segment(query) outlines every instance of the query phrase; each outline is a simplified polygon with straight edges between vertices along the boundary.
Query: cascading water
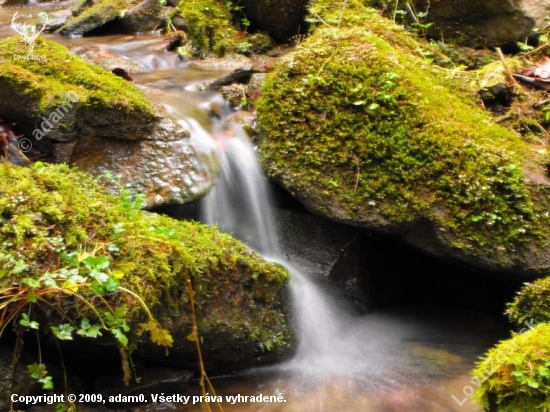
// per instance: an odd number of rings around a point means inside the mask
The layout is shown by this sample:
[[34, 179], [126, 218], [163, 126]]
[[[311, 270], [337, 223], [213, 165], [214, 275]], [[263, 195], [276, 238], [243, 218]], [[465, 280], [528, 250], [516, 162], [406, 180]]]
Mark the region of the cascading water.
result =
[[[219, 146], [220, 173], [215, 187], [203, 202], [203, 222], [217, 225], [221, 231], [230, 232], [270, 259], [286, 266], [291, 276], [290, 285], [293, 297], [293, 318], [297, 344], [296, 352], [291, 360], [273, 367], [257, 369], [251, 372], [264, 392], [281, 393], [292, 402], [282, 409], [273, 409], [263, 406], [258, 409], [263, 411], [338, 412], [379, 411], [478, 411], [470, 405], [458, 410], [448, 392], [460, 390], [463, 381], [455, 376], [463, 373], [467, 380], [467, 368], [441, 373], [438, 362], [419, 361], [415, 351], [423, 353], [425, 346], [414, 343], [432, 339], [431, 327], [420, 326], [417, 319], [414, 327], [406, 316], [372, 315], [361, 317], [353, 316], [347, 306], [280, 255], [267, 184], [257, 160], [253, 146], [241, 129], [221, 130], [218, 124], [213, 135]], [[433, 379], [439, 379], [438, 386], [432, 385]], [[441, 356], [454, 356], [443, 350]], [[450, 389], [455, 384], [459, 389]]]
[[[229, 232], [261, 253], [269, 260], [277, 261], [287, 267], [291, 276], [290, 284], [293, 297], [294, 326], [297, 339], [296, 353], [291, 361], [278, 366], [279, 370], [309, 382], [330, 380], [336, 377], [363, 376], [367, 370], [371, 378], [382, 368], [378, 364], [381, 357], [373, 357], [372, 353], [382, 354], [388, 347], [390, 339], [386, 342], [370, 339], [360, 333], [365, 328], [355, 328], [355, 321], [342, 304], [289, 262], [280, 256], [277, 241], [277, 235], [272, 216], [272, 207], [266, 180], [263, 175], [252, 144], [243, 129], [235, 128], [228, 132], [233, 136], [228, 139], [226, 134], [214, 133], [218, 138], [220, 162], [220, 173], [215, 187], [203, 200], [202, 220], [209, 224], [217, 224], [220, 231]], [[374, 321], [372, 328], [382, 327]]]
[[220, 231], [233, 233], [235, 237], [245, 242], [262, 254], [272, 256], [277, 254], [277, 239], [270, 210], [270, 204], [268, 191], [252, 145], [244, 131], [240, 128], [235, 126], [230, 131], [218, 132], [220, 148], [219, 154], [220, 172], [216, 185], [203, 201], [203, 207], [202, 220], [208, 224], [217, 224]]

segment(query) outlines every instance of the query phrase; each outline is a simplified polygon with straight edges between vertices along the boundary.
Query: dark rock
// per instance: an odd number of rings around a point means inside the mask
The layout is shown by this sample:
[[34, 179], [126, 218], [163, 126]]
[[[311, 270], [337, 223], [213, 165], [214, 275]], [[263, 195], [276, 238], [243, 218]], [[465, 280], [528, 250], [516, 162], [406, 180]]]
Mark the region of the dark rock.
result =
[[130, 0], [103, 0], [86, 9], [80, 14], [72, 19], [63, 26], [60, 31], [62, 34], [69, 35], [84, 35], [104, 25], [109, 22], [119, 19], [121, 10], [127, 10], [132, 4]]
[[[138, 372], [140, 383], [132, 382], [128, 385], [124, 384], [120, 375], [104, 377], [99, 378], [94, 385], [94, 393], [101, 393], [104, 397], [120, 395], [127, 396], [136, 396], [143, 395], [147, 404], [151, 399], [151, 395], [162, 393], [167, 396], [182, 393], [193, 378], [193, 372], [186, 370], [177, 370], [165, 368], [146, 368]], [[107, 402], [107, 406], [113, 406], [121, 405], [115, 403], [111, 405]], [[130, 403], [125, 406], [133, 406]]]
[[163, 20], [163, 12], [164, 8], [159, 0], [145, 0], [140, 3], [126, 12], [120, 23], [125, 30], [131, 32], [149, 32], [163, 28], [165, 23]]
[[238, 68], [232, 72], [227, 75], [212, 82], [209, 86], [210, 89], [215, 90], [219, 90], [221, 87], [230, 85], [235, 83], [246, 84], [250, 79], [253, 73], [252, 68]]
[[305, 30], [305, 24], [304, 20], [309, 0], [242, 0], [239, 4], [244, 6], [244, 12], [250, 19], [253, 25], [260, 30], [267, 32], [272, 38], [278, 42], [284, 42], [293, 36]]
[[535, 19], [531, 17], [521, 2], [510, 0], [491, 0], [480, 2], [474, 2], [467, 0], [445, 0], [434, 2], [430, 2], [426, 0], [415, 1], [416, 10], [428, 10], [427, 21], [435, 23], [428, 29], [429, 35], [447, 41], [452, 40], [462, 45], [478, 47], [491, 47], [500, 46], [524, 40], [535, 26]]
[[[26, 366], [35, 362], [36, 360], [28, 354], [24, 352], [23, 356], [18, 360], [14, 382], [12, 387], [14, 356], [14, 348], [13, 344], [7, 342], [7, 340], [4, 336], [0, 343], [0, 410], [5, 411], [11, 411], [12, 407], [10, 397], [12, 393], [24, 396], [35, 394], [41, 390], [41, 385], [34, 379], [29, 374]], [[16, 408], [25, 406], [17, 402], [14, 406]]]

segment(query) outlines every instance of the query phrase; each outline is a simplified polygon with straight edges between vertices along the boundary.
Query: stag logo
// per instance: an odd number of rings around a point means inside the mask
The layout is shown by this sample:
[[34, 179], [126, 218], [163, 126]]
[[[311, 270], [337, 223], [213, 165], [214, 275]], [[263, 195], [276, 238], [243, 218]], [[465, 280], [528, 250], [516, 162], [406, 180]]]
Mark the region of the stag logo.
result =
[[[16, 21], [19, 16], [17, 10], [12, 17], [11, 26], [15, 31], [23, 37], [23, 38], [27, 53], [27, 56], [32, 56], [34, 50], [35, 42], [38, 37], [44, 30], [49, 20], [47, 13], [40, 13], [40, 21], [38, 25], [30, 25], [26, 23], [17, 23]], [[38, 27], [41, 23], [41, 27], [39, 30]]]

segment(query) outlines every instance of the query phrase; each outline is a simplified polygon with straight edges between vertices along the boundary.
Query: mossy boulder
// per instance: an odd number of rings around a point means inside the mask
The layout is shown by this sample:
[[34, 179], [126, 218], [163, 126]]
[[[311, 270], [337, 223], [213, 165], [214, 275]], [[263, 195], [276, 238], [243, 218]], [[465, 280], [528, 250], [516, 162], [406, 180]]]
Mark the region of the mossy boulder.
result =
[[124, 16], [125, 12], [134, 5], [137, 4], [137, 0], [103, 0], [84, 8], [87, 4], [78, 4], [75, 10], [79, 14], [67, 22], [60, 30], [61, 34], [72, 35], [83, 35], [106, 24], [106, 23], [117, 20]]
[[546, 277], [526, 284], [518, 293], [513, 302], [509, 303], [507, 308], [506, 313], [511, 322], [522, 328], [529, 325], [541, 323], [550, 323], [550, 277]]
[[182, 0], [176, 9], [170, 12], [170, 21], [175, 22], [186, 31], [190, 43], [183, 47], [182, 54], [192, 54], [202, 58], [213, 55], [219, 57], [233, 53], [249, 54], [262, 52], [272, 47], [270, 38], [266, 35], [261, 33], [246, 33], [250, 23], [242, 13], [241, 7], [229, 2], [217, 0], [204, 0], [190, 1]]
[[[12, 59], [12, 55], [22, 49], [21, 36], [6, 39], [0, 42], [0, 58], [6, 60], [0, 75], [0, 92], [4, 98], [0, 101], [0, 115], [5, 119], [16, 123], [18, 132], [24, 135], [26, 144], [31, 145], [46, 155], [54, 150], [52, 141], [65, 142], [76, 140], [72, 155], [65, 158], [84, 170], [97, 176], [107, 172], [122, 176], [122, 183], [125, 187], [145, 194], [145, 207], [150, 208], [168, 204], [182, 204], [204, 196], [212, 186], [217, 172], [217, 164], [214, 158], [216, 148], [198, 147], [200, 142], [190, 136], [189, 132], [159, 106], [152, 104], [140, 88], [105, 69], [89, 64], [60, 45], [40, 38], [36, 42], [33, 53], [39, 60]], [[111, 185], [114, 193], [119, 187]]]
[[25, 47], [21, 36], [14, 36], [0, 41], [0, 61], [3, 61], [0, 77], [0, 113], [16, 123], [24, 134], [38, 140], [45, 138], [61, 141], [73, 140], [77, 130], [87, 135], [133, 139], [148, 137], [161, 116], [138, 87], [102, 68], [88, 64], [80, 58], [72, 54], [63, 46], [39, 37], [36, 41], [32, 55], [25, 55]]
[[516, 334], [511, 338], [501, 342], [488, 352], [486, 356], [477, 366], [473, 373], [474, 379], [479, 388], [473, 397], [489, 412], [544, 411], [550, 410], [550, 324], [542, 323], [524, 333]]
[[[139, 329], [152, 313], [175, 340], [167, 358], [161, 350], [162, 362], [192, 368], [196, 366], [195, 342], [187, 338], [195, 333], [192, 325], [192, 305], [195, 309], [197, 326], [206, 367], [217, 371], [242, 368], [262, 362], [284, 351], [290, 336], [284, 309], [284, 288], [288, 274], [281, 266], [269, 263], [231, 236], [195, 222], [177, 221], [163, 216], [143, 212], [129, 197], [117, 198], [107, 194], [91, 176], [62, 165], [38, 165], [33, 168], [22, 168], [6, 163], [0, 165], [0, 295], [3, 305], [14, 297], [12, 288], [17, 288], [23, 295], [40, 296], [37, 305], [33, 299], [23, 300], [33, 309], [20, 312], [16, 303], [3, 308], [5, 314], [16, 314], [14, 318], [3, 316], [1, 320], [12, 319], [15, 328], [26, 315], [40, 322], [40, 330], [45, 333], [49, 326], [63, 323], [89, 332], [82, 322], [85, 317], [93, 325], [104, 310], [115, 315], [131, 328], [125, 333], [131, 342], [126, 346], [149, 352]], [[103, 330], [106, 347], [115, 343], [113, 326]], [[110, 293], [97, 293], [102, 289], [106, 289], [115, 278], [121, 283]], [[79, 359], [86, 359], [85, 346], [79, 345]], [[144, 302], [151, 313], [144, 310]]]
[[258, 104], [259, 149], [262, 163], [269, 176], [298, 198], [310, 211], [333, 220], [378, 231], [397, 233], [409, 242], [433, 254], [461, 259], [480, 266], [538, 276], [550, 268], [550, 255], [548, 251], [548, 180], [543, 168], [545, 147], [529, 147], [510, 131], [492, 122], [489, 115], [476, 107], [466, 88], [425, 59], [423, 46], [401, 27], [382, 17], [357, 1], [349, 1], [343, 15], [341, 5], [315, 10], [324, 22], [296, 51], [284, 57], [268, 77]]
[[141, 2], [127, 11], [121, 21], [121, 25], [129, 32], [147, 32], [155, 30], [159, 30], [165, 26], [164, 15], [164, 2], [159, 0], [146, 0]]
[[[441, 39], [445, 41], [473, 47], [493, 47], [514, 44], [519, 41], [524, 41], [535, 27], [535, 19], [540, 20], [540, 16], [547, 16], [548, 7], [540, 7], [537, 13], [535, 4], [541, 2], [533, 1], [518, 2], [511, 0], [491, 0], [480, 2], [474, 2], [466, 0], [444, 0], [433, 2], [426, 0], [414, 0], [414, 6], [418, 12], [427, 10], [426, 21], [432, 23], [428, 30], [430, 36]], [[400, 0], [400, 6], [405, 10], [405, 2]]]

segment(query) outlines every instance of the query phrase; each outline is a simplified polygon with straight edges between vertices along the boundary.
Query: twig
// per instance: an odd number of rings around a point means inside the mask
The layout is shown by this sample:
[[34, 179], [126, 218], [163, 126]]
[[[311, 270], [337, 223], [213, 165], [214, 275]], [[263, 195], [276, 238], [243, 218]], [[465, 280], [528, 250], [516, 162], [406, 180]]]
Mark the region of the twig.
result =
[[497, 54], [498, 54], [501, 61], [507, 78], [510, 83], [515, 86], [519, 86], [517, 82], [510, 71], [506, 63], [505, 58], [500, 48], [496, 47]]
[[347, 4], [347, 0], [344, 0], [341, 11], [338, 21], [337, 27], [340, 28], [340, 26], [344, 13]]

